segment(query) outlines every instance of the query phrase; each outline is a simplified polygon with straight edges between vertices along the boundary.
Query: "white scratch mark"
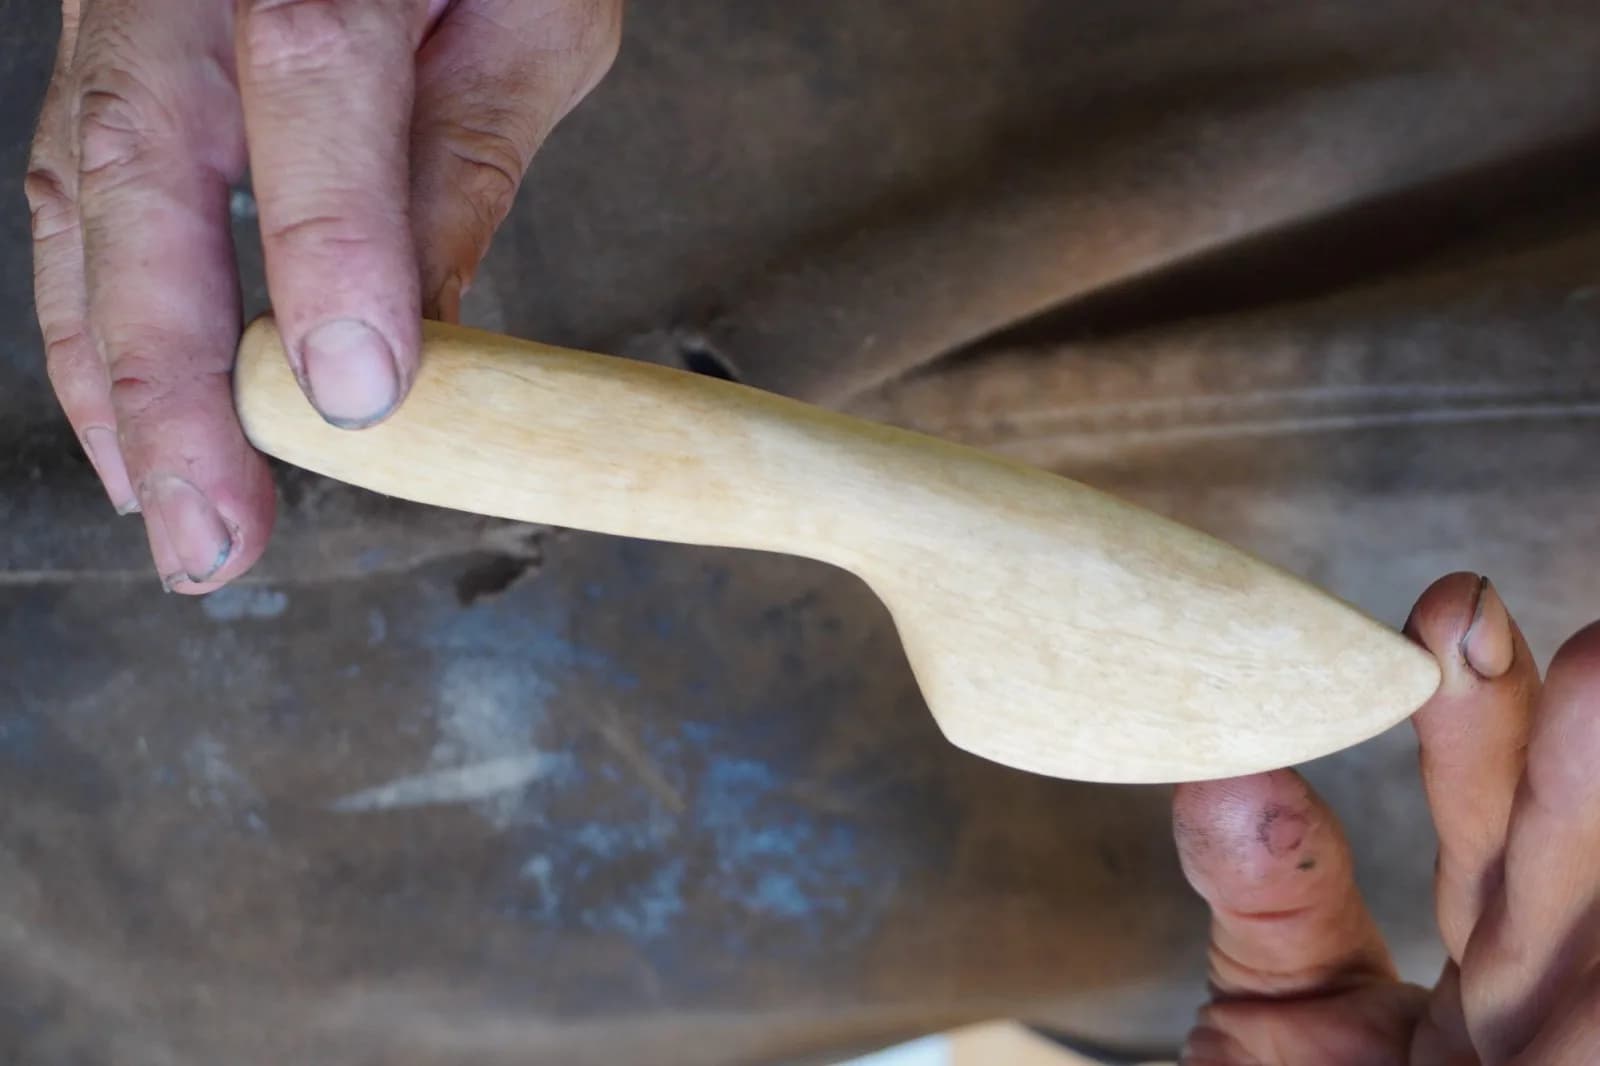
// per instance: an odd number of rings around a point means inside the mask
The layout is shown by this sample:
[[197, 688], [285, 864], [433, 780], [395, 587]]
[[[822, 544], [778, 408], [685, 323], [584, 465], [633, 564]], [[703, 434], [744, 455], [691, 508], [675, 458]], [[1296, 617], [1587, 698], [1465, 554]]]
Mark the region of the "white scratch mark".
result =
[[[437, 737], [428, 759], [429, 773], [449, 773], [459, 766], [498, 763], [509, 758], [537, 761], [552, 758], [535, 740], [549, 686], [520, 665], [473, 657], [451, 659], [440, 676], [438, 688]], [[496, 830], [504, 830], [537, 816], [537, 808], [530, 810], [522, 788], [506, 788], [471, 797], [475, 811]], [[557, 763], [538, 762], [545, 774], [555, 770]]]
[[346, 813], [481, 801], [522, 788], [557, 768], [564, 760], [538, 751], [404, 777], [341, 797], [330, 805], [330, 810]]

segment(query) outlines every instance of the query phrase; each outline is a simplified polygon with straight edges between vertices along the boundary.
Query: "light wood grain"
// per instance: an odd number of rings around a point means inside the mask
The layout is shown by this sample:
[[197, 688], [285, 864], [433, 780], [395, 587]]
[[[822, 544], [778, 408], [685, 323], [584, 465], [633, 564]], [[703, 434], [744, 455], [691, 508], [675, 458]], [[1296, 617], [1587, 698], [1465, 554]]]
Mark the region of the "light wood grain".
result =
[[[1054, 1045], [1016, 1022], [998, 1021], [965, 1027], [948, 1033], [949, 1057], [944, 1066], [1097, 1066], [1091, 1060]], [[1140, 1066], [1176, 1066], [1176, 1063], [1151, 1061]]]
[[319, 419], [290, 373], [271, 319], [260, 319], [243, 337], [236, 375], [237, 402], [246, 433], [259, 449], [291, 463], [371, 490], [442, 507], [639, 538], [785, 553], [815, 558], [858, 574], [888, 606], [927, 704], [950, 742], [1001, 764], [1054, 776], [1110, 782], [1165, 782], [1225, 776], [1294, 764], [1357, 743], [1401, 721], [1433, 692], [1440, 679], [1435, 661], [1400, 635], [1317, 589], [1199, 533], [1069, 480], [950, 443], [845, 416], [742, 386], [676, 370], [436, 324], [426, 326], [423, 366], [408, 401], [385, 424], [359, 432], [337, 429]]
[[[1097, 1066], [1094, 1062], [1045, 1040], [1022, 1025], [1012, 1021], [994, 1021], [974, 1024], [893, 1046], [868, 1055], [839, 1062], [833, 1066]], [[1148, 1061], [1139, 1066], [1177, 1066], [1170, 1061]]]

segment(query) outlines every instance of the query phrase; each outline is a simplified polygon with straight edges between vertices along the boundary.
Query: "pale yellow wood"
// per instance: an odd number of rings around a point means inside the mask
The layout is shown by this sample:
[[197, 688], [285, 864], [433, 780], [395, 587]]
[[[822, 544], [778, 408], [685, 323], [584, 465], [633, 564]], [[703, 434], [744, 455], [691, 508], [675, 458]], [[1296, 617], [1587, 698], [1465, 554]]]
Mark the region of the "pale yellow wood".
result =
[[[1090, 1060], [1050, 1042], [1015, 1021], [998, 1020], [974, 1024], [890, 1047], [864, 1056], [839, 1062], [833, 1066], [992, 1066], [1096, 1066]], [[1169, 1060], [1151, 1060], [1139, 1066], [1177, 1066]]]
[[[1015, 1022], [998, 1021], [975, 1025], [952, 1031], [948, 1036], [949, 1054], [946, 1066], [1095, 1066], [1089, 1060], [1055, 1045]], [[1149, 1062], [1140, 1066], [1176, 1066], [1171, 1063]]]
[[1399, 722], [1432, 694], [1440, 679], [1435, 661], [1403, 637], [1330, 596], [1221, 542], [1066, 479], [954, 444], [852, 418], [746, 387], [666, 368], [429, 323], [422, 367], [408, 401], [385, 424], [362, 431], [337, 430], [317, 417], [288, 370], [275, 329], [263, 318], [243, 338], [236, 376], [237, 403], [246, 432], [257, 447], [288, 462], [375, 491], [443, 507], [632, 537], [788, 553], [815, 558], [858, 574], [887, 604], [927, 704], [950, 742], [1012, 767], [1063, 777], [1112, 782], [1164, 782], [1218, 777], [1293, 764], [1355, 744]]

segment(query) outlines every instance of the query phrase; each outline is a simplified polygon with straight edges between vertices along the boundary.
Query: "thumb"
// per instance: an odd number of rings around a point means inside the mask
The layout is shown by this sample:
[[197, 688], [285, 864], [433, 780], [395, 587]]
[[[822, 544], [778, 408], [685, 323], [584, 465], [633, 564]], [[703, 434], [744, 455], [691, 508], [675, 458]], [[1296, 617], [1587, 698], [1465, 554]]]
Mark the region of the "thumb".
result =
[[459, 302], [495, 232], [509, 212], [526, 169], [548, 133], [603, 77], [617, 51], [622, 7], [620, 0], [460, 0], [448, 8], [419, 53], [415, 110], [412, 134], [412, 217], [419, 260], [423, 309], [426, 316], [452, 321], [459, 319]]
[[1322, 994], [1396, 976], [1389, 953], [1355, 885], [1350, 848], [1336, 817], [1298, 774], [1286, 770], [1240, 778], [1178, 786], [1174, 799], [1174, 827], [1185, 876], [1211, 908], [1210, 979], [1219, 997], [1280, 997]]
[[1391, 957], [1354, 883], [1350, 848], [1335, 816], [1296, 773], [1287, 770], [1236, 779], [1179, 786], [1174, 797], [1174, 827], [1185, 874], [1211, 908], [1210, 976], [1214, 1001], [1203, 1010], [1184, 1047], [1182, 1062], [1189, 1066], [1273, 1063], [1282, 1066], [1352, 1066], [1402, 1062], [1427, 993], [1396, 981]]

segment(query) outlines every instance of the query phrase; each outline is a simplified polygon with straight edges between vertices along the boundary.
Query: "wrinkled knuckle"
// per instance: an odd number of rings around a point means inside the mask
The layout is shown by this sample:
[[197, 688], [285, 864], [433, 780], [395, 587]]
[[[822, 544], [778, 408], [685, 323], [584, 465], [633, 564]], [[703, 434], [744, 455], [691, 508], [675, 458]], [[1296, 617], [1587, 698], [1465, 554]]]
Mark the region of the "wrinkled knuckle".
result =
[[1254, 995], [1279, 996], [1306, 994], [1309, 990], [1334, 988], [1349, 978], [1357, 961], [1356, 953], [1323, 959], [1306, 964], [1264, 967], [1250, 963], [1213, 944], [1209, 952], [1210, 969], [1215, 984], [1228, 991], [1250, 990]]
[[113, 408], [121, 417], [137, 419], [163, 404], [170, 390], [159, 378], [144, 377], [130, 371], [124, 374], [112, 377], [110, 384], [110, 398]]
[[163, 345], [153, 337], [142, 339], [129, 338], [106, 344], [110, 394], [113, 406], [121, 414], [136, 417], [162, 404], [171, 391], [171, 378]]
[[354, 212], [342, 212], [272, 218], [263, 226], [263, 243], [285, 256], [297, 259], [346, 255], [371, 248], [374, 244], [373, 237]]
[[97, 388], [104, 388], [104, 370], [94, 361], [84, 356], [88, 344], [82, 332], [69, 332], [63, 334], [47, 336], [44, 345], [46, 374], [55, 395], [69, 411]]
[[36, 161], [24, 177], [24, 194], [30, 210], [32, 236], [35, 241], [43, 242], [75, 228], [78, 223], [76, 204], [68, 192], [66, 182], [58, 170]]
[[522, 152], [512, 138], [488, 128], [454, 125], [443, 133], [447, 149], [463, 166], [460, 189], [488, 229], [495, 227], [508, 215], [514, 202], [526, 165]]
[[131, 169], [144, 159], [152, 147], [170, 143], [176, 135], [178, 124], [173, 112], [143, 80], [127, 71], [110, 70], [87, 80], [79, 100], [78, 119], [79, 172], [82, 177], [91, 179]]
[[350, 13], [353, 7], [331, 0], [252, 0], [246, 6], [243, 15], [242, 49], [247, 63], [256, 72], [273, 76], [292, 77], [328, 69], [344, 62], [354, 51], [354, 37]]

